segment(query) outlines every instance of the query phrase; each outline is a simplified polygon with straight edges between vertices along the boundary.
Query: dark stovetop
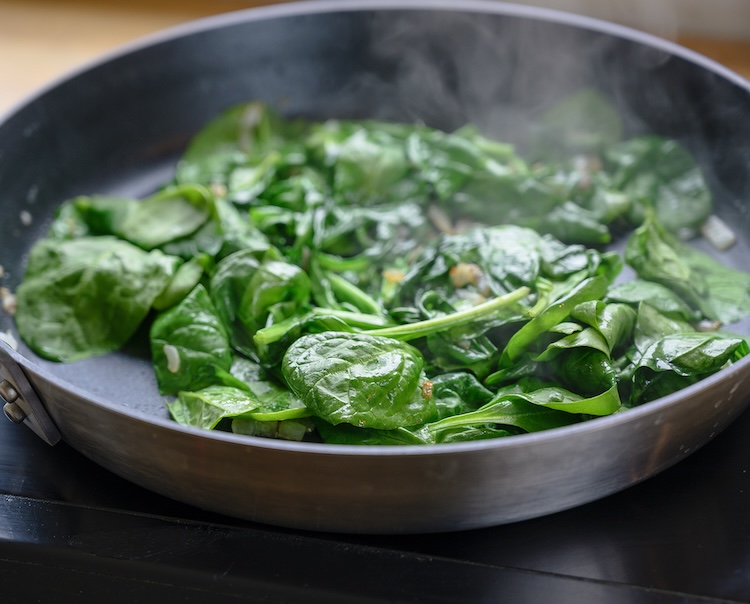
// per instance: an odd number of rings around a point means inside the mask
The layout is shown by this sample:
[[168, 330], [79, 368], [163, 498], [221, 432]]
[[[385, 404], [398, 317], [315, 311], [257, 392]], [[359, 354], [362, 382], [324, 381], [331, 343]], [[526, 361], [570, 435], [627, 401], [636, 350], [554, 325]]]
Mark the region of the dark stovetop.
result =
[[254, 524], [204, 512], [145, 491], [102, 469], [63, 443], [50, 448], [25, 427], [0, 421], [0, 599], [4, 602], [193, 602], [240, 601], [263, 602], [566, 602], [651, 603], [750, 601], [750, 451], [750, 411], [702, 449], [668, 471], [623, 492], [591, 504], [543, 518], [487, 529], [436, 535], [377, 537], [308, 533]]

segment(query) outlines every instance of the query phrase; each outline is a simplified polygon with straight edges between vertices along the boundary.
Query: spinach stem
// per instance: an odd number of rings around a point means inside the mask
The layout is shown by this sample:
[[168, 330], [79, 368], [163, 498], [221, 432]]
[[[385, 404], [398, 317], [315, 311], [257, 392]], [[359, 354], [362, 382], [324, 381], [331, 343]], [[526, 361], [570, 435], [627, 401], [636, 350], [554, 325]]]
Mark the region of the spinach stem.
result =
[[464, 326], [491, 315], [497, 311], [518, 301], [529, 295], [531, 288], [523, 286], [503, 296], [499, 296], [472, 308], [414, 323], [376, 329], [366, 331], [370, 335], [385, 336], [404, 341], [408, 341], [457, 327]]
[[382, 307], [374, 299], [359, 288], [342, 277], [334, 273], [329, 273], [328, 278], [332, 289], [335, 295], [341, 300], [349, 303], [356, 307], [359, 311], [376, 315], [381, 315], [383, 311]]
[[389, 325], [389, 321], [381, 315], [377, 315], [336, 309], [320, 308], [316, 307], [302, 317], [294, 316], [258, 330], [253, 336], [253, 340], [257, 346], [265, 346], [281, 340], [289, 330], [296, 328], [308, 321], [330, 318], [338, 319], [343, 323], [352, 328], [366, 330], [380, 328]]

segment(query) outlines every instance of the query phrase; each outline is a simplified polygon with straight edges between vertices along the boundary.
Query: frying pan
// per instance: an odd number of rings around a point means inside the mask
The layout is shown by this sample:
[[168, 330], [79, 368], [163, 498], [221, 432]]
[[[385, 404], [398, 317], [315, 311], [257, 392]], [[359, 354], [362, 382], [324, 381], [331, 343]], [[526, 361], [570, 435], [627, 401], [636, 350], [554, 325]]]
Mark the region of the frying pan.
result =
[[[472, 122], [489, 135], [524, 146], [544, 110], [569, 93], [593, 85], [617, 106], [630, 133], [651, 132], [679, 139], [701, 163], [716, 198], [716, 213], [734, 228], [739, 241], [721, 260], [738, 268], [750, 268], [750, 85], [728, 70], [679, 46], [623, 27], [572, 15], [493, 2], [408, 0], [396, 2], [315, 1], [244, 11], [194, 22], [130, 45], [44, 89], [8, 115], [0, 127], [0, 285], [12, 291], [20, 281], [29, 248], [44, 232], [59, 202], [78, 194], [146, 195], [170, 177], [176, 160], [191, 135], [225, 107], [247, 100], [262, 99], [289, 116], [394, 119], [450, 129]], [[54, 364], [38, 358], [21, 343], [10, 314], [0, 312], [0, 331], [18, 340], [17, 350], [0, 341], [0, 388], [8, 418], [27, 425], [51, 445], [61, 439], [111, 472], [171, 498], [236, 517], [293, 528], [358, 533], [408, 533], [449, 531], [506, 523], [548, 514], [598, 499], [642, 481], [676, 463], [713, 438], [745, 409], [750, 399], [750, 357], [682, 391], [621, 414], [551, 431], [486, 441], [417, 447], [360, 447], [286, 442], [190, 429], [171, 422], [156, 389], [145, 337], [140, 333], [122, 352], [71, 364]], [[750, 333], [747, 323], [735, 329]]]

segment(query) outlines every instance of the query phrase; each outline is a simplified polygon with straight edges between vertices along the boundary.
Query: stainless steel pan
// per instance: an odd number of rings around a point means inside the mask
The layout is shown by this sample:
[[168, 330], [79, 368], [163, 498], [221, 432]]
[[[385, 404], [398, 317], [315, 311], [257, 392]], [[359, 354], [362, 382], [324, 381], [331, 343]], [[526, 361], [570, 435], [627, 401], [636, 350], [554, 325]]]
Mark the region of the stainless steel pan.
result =
[[[471, 120], [487, 133], [522, 145], [540, 112], [564, 94], [591, 84], [610, 97], [627, 117], [628, 129], [679, 138], [704, 166], [717, 198], [717, 213], [733, 226], [739, 238], [726, 262], [750, 269], [750, 86], [740, 78], [708, 60], [665, 41], [602, 22], [494, 2], [409, 0], [400, 2], [307, 2], [246, 11], [196, 22], [131, 45], [39, 92], [0, 123], [0, 264], [5, 270], [0, 285], [13, 291], [23, 272], [25, 255], [63, 199], [88, 192], [143, 196], [168, 177], [187, 139], [222, 108], [247, 99], [264, 99], [291, 115], [423, 120], [431, 125], [450, 129]], [[273, 441], [183, 428], [169, 420], [154, 383], [145, 342], [136, 338], [124, 352], [66, 366], [44, 362], [19, 343], [17, 351], [0, 342], [0, 379], [6, 414], [30, 427], [51, 444], [61, 438], [109, 470], [159, 493], [207, 509], [271, 524], [317, 530], [374, 533], [446, 531], [506, 523], [566, 509], [622, 490], [675, 464], [714, 437], [746, 408], [750, 395], [750, 358], [692, 387], [626, 413], [552, 431], [489, 441], [409, 448], [363, 448]], [[0, 331], [16, 335], [11, 315], [0, 312]]]

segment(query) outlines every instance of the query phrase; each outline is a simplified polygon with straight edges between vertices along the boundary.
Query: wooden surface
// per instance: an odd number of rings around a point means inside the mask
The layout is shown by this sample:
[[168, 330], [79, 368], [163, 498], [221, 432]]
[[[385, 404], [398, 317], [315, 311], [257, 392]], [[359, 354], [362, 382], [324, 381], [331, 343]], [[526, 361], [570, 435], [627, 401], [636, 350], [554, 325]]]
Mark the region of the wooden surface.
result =
[[[10, 108], [36, 89], [105, 52], [150, 33], [190, 20], [214, 14], [274, 3], [272, 0], [0, 0], [0, 113]], [[721, 40], [679, 36], [676, 41], [712, 58], [750, 79], [750, 41]]]

